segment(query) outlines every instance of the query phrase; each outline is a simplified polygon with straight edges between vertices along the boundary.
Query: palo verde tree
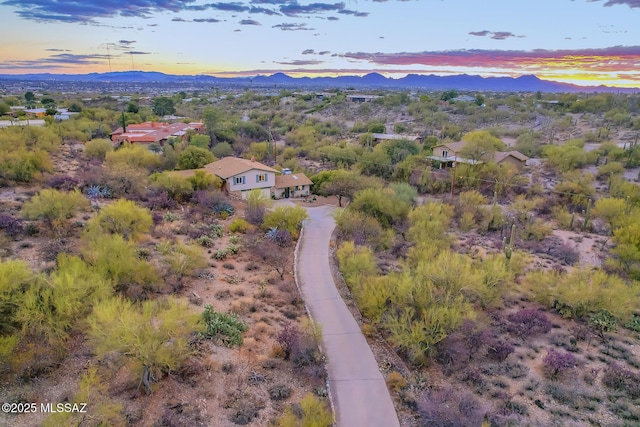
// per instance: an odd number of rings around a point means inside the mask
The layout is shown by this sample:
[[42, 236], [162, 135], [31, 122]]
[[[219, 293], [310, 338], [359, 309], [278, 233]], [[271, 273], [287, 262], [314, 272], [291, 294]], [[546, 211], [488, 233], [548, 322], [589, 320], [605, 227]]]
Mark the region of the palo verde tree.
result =
[[106, 233], [122, 235], [126, 239], [137, 239], [140, 235], [148, 232], [153, 224], [153, 220], [150, 212], [145, 208], [139, 206], [133, 201], [124, 199], [120, 199], [114, 203], [104, 207], [98, 214], [88, 222], [87, 229], [91, 231], [95, 230]]
[[149, 300], [139, 304], [135, 304], [122, 297], [116, 297], [104, 301], [96, 306], [88, 319], [90, 339], [99, 358], [114, 352], [132, 360], [137, 368], [140, 376], [140, 384], [148, 395], [152, 393], [152, 382], [159, 380], [161, 375], [177, 370], [185, 363], [192, 352], [189, 344], [195, 332], [201, 330], [200, 315], [190, 312], [187, 301], [173, 298], [165, 300]]
[[52, 227], [61, 227], [76, 213], [89, 207], [89, 201], [78, 191], [67, 192], [50, 189], [45, 189], [23, 204], [22, 215], [28, 219], [33, 220], [39, 219], [44, 221], [47, 226]]

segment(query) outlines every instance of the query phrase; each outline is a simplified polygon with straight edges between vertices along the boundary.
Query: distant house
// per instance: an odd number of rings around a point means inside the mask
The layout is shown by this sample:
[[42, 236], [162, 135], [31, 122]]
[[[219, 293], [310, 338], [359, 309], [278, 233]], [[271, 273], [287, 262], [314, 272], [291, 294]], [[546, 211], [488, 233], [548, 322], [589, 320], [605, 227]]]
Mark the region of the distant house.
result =
[[461, 95], [451, 99], [451, 101], [456, 102], [475, 102], [476, 100], [476, 98], [468, 95]]
[[371, 102], [375, 100], [380, 98], [380, 96], [376, 95], [353, 94], [352, 94], [346, 96], [346, 100], [350, 102], [362, 103], [365, 102]]
[[285, 198], [292, 198], [309, 196], [311, 186], [313, 183], [308, 177], [301, 173], [294, 174], [283, 174], [275, 177], [275, 185], [273, 191], [273, 193], [276, 199]]
[[494, 160], [496, 164], [502, 165], [509, 164], [515, 166], [519, 171], [526, 165], [529, 157], [519, 152], [514, 150], [515, 151], [499, 152], [495, 152], [494, 156]]
[[276, 182], [276, 175], [278, 171], [256, 161], [234, 157], [226, 157], [204, 166], [204, 170], [219, 177], [223, 182], [222, 189], [234, 199], [246, 199], [247, 194], [252, 190], [256, 189], [262, 191], [265, 197], [270, 198], [272, 189]]
[[423, 142], [423, 137], [416, 135], [411, 135], [391, 134], [377, 133], [373, 133], [373, 142], [376, 144], [388, 140], [406, 140], [421, 143]]
[[160, 122], [145, 122], [138, 124], [133, 124], [126, 126], [126, 131], [121, 127], [117, 129], [111, 135], [111, 140], [115, 143], [120, 144], [124, 142], [148, 144], [155, 143], [162, 145], [170, 138], [183, 138], [186, 134], [188, 130], [193, 130], [200, 133], [204, 128], [204, 123], [200, 122], [182, 123], [174, 123], [172, 124]]
[[[477, 164], [483, 161], [468, 159], [460, 156], [460, 153], [465, 144], [463, 141], [440, 144], [433, 147], [433, 155], [426, 157], [436, 163], [437, 167], [441, 169], [455, 166], [456, 163]], [[517, 151], [500, 152], [498, 151], [494, 153], [493, 161], [499, 165], [510, 164], [521, 170], [529, 159], [527, 156]]]

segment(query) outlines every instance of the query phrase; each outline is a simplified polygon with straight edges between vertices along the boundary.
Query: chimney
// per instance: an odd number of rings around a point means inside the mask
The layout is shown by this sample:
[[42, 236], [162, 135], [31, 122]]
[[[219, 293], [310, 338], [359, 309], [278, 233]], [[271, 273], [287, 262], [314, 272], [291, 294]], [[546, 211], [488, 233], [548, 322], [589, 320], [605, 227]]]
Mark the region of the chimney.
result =
[[255, 158], [252, 154], [251, 161], [251, 162], [255, 162]]

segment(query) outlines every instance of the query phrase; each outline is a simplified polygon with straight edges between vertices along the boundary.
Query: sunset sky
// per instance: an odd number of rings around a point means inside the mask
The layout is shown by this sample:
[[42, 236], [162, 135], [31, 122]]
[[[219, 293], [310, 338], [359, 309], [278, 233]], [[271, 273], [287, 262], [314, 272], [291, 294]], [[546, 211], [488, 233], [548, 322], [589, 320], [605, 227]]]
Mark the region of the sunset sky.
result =
[[517, 76], [531, 73], [541, 78], [580, 84], [640, 87], [640, 0], [370, 0], [314, 1], [268, 0], [214, 2], [196, 0], [0, 0], [0, 20], [4, 41], [0, 46], [0, 74], [49, 73], [70, 74], [133, 70], [156, 71], [174, 74], [205, 74], [219, 76], [249, 76], [282, 72], [295, 76], [380, 73], [388, 77], [401, 77], [407, 74], [476, 74], [484, 76]]

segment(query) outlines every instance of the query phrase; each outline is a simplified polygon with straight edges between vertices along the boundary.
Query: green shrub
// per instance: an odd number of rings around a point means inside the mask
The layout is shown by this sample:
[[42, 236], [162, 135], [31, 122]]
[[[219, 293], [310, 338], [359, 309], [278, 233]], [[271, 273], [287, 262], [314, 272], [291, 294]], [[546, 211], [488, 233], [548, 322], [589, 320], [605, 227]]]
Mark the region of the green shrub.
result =
[[205, 305], [205, 309], [202, 315], [205, 327], [205, 331], [201, 334], [205, 337], [219, 342], [226, 347], [240, 346], [243, 341], [242, 333], [248, 329], [244, 323], [238, 319], [236, 315], [230, 314], [225, 314], [215, 311], [211, 305]]
[[230, 225], [229, 228], [230, 232], [245, 233], [251, 228], [251, 224], [250, 224], [245, 220], [240, 218], [236, 218]]
[[84, 147], [84, 154], [90, 157], [95, 158], [102, 160], [105, 160], [107, 153], [112, 152], [113, 150], [113, 146], [111, 141], [107, 139], [94, 139], [86, 143]]

